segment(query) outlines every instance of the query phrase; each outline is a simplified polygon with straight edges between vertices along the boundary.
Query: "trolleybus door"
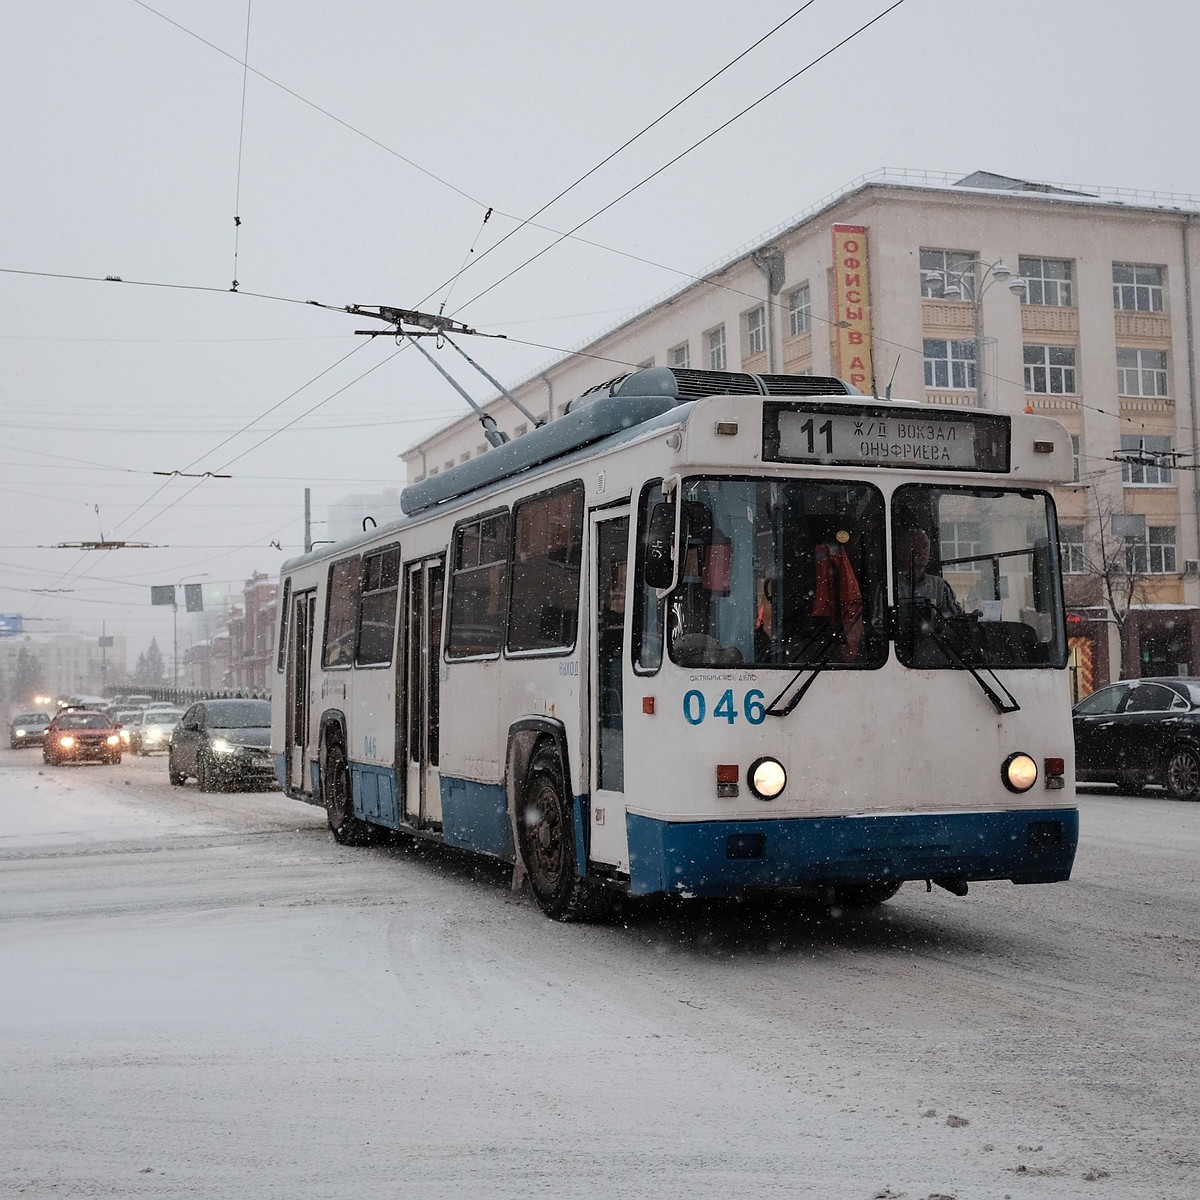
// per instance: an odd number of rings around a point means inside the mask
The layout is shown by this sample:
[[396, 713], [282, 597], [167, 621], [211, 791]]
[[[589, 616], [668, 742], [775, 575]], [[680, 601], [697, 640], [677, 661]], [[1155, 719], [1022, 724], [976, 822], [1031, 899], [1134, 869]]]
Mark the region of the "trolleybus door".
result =
[[312, 635], [316, 608], [316, 593], [314, 589], [295, 594], [292, 601], [288, 637], [289, 652], [286, 685], [286, 745], [288, 786], [291, 790], [311, 795], [312, 783], [307, 766], [308, 750], [310, 739]]
[[590, 703], [592, 718], [591, 789], [591, 829], [589, 857], [598, 861], [617, 864], [626, 858], [624, 803], [624, 681], [626, 634], [626, 601], [628, 568], [629, 512], [628, 508], [592, 514], [592, 605]]
[[406, 566], [405, 603], [404, 676], [397, 690], [397, 745], [403, 747], [402, 771], [404, 818], [419, 827], [441, 822], [439, 759], [439, 705], [444, 561], [441, 557]]

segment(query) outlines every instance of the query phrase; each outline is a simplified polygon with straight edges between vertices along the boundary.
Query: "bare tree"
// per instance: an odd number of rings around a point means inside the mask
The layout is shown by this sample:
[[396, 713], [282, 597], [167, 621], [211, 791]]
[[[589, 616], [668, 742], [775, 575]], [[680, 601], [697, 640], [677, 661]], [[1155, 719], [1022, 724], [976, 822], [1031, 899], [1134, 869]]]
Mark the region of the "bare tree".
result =
[[1081, 569], [1082, 579], [1075, 575], [1074, 587], [1070, 576], [1067, 582], [1067, 604], [1073, 607], [1104, 607], [1118, 634], [1123, 675], [1130, 661], [1129, 653], [1130, 613], [1133, 606], [1145, 603], [1149, 596], [1152, 577], [1148, 569], [1149, 563], [1139, 551], [1140, 543], [1129, 535], [1118, 532], [1113, 519], [1125, 516], [1111, 496], [1102, 497], [1094, 488], [1092, 492], [1096, 516], [1089, 536], [1085, 533], [1083, 561], [1072, 564]]

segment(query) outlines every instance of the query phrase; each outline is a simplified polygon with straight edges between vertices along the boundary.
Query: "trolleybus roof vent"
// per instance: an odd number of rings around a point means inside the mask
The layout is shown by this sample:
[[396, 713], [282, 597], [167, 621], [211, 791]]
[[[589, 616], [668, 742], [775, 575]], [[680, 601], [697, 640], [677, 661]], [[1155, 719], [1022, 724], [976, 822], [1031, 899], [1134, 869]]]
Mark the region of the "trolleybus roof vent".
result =
[[821, 376], [775, 375], [763, 376], [740, 372], [714, 371], [659, 367], [642, 369], [589, 390], [567, 404], [566, 412], [577, 410], [605, 396], [661, 396], [673, 398], [677, 404], [716, 395], [787, 395], [792, 396], [857, 394], [856, 390], [838, 378]]
[[809, 376], [758, 376], [747, 373], [704, 371], [659, 367], [642, 369], [599, 385], [569, 403], [562, 416], [518, 439], [405, 488], [401, 494], [401, 509], [409, 516], [559, 458], [651, 420], [677, 406], [711, 395], [839, 395], [856, 394], [850, 386], [836, 378]]

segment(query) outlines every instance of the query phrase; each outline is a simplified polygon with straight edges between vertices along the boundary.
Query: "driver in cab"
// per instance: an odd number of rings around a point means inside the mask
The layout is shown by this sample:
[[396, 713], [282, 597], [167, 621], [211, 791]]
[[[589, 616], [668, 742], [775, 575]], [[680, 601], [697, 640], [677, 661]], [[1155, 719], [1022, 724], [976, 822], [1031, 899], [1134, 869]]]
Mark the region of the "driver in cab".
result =
[[944, 619], [963, 615], [963, 610], [949, 584], [939, 575], [928, 574], [927, 569], [931, 556], [931, 543], [928, 534], [922, 528], [912, 527], [902, 533], [897, 546], [896, 581], [896, 596], [900, 602], [917, 600], [926, 602], [932, 612]]

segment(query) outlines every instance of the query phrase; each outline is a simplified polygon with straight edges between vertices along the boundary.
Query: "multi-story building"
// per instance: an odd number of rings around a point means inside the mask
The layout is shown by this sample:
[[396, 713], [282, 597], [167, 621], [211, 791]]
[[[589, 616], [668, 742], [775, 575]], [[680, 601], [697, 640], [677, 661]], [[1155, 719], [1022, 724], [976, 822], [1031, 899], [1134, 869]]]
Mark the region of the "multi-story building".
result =
[[66, 633], [55, 634], [24, 634], [0, 639], [0, 686], [11, 704], [28, 708], [33, 697], [22, 694], [23, 684], [36, 678], [36, 686], [52, 696], [73, 694], [102, 695], [116, 682], [123, 680], [127, 673], [125, 636], [91, 637]]
[[243, 590], [243, 605], [232, 609], [228, 618], [229, 664], [224, 683], [226, 690], [246, 694], [267, 693], [273, 680], [277, 606], [276, 601], [277, 584], [264, 574], [256, 572], [245, 583]]
[[[1082, 694], [1118, 675], [1200, 674], [1200, 545], [1194, 280], [1200, 280], [1200, 198], [1052, 186], [980, 172], [962, 179], [887, 173], [860, 181], [585, 345], [586, 353], [551, 363], [510, 390], [541, 421], [559, 416], [567, 402], [604, 379], [644, 365], [842, 376], [864, 391], [942, 404], [1050, 414], [1068, 426], [1077, 450], [1077, 482], [1057, 491], [1077, 687]], [[466, 417], [404, 452], [409, 481], [419, 480], [489, 449], [475, 418]], [[526, 419], [499, 397], [487, 409], [511, 437], [527, 432]]]

